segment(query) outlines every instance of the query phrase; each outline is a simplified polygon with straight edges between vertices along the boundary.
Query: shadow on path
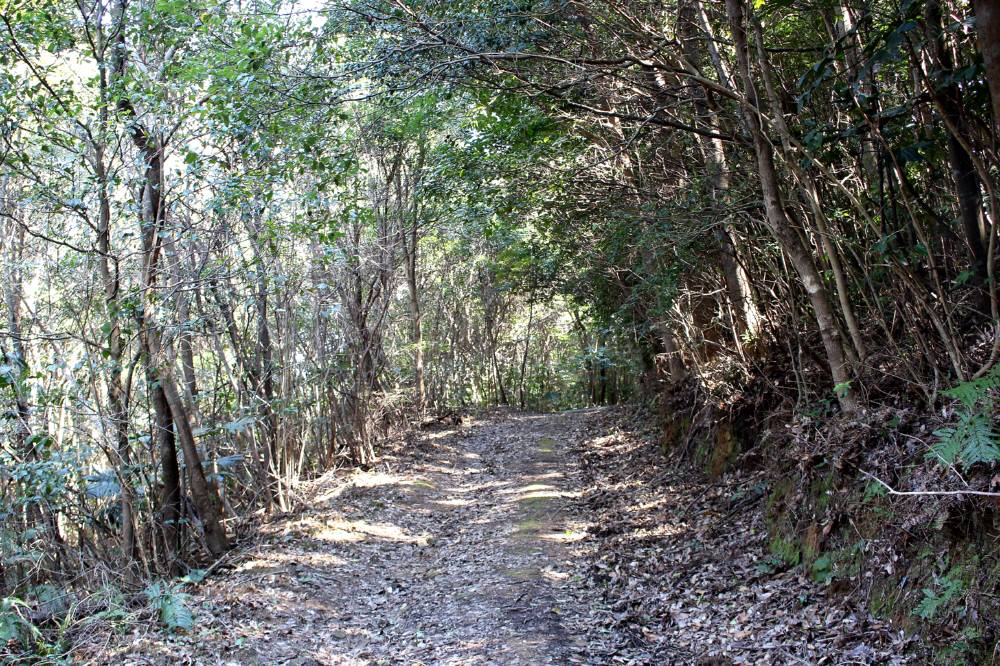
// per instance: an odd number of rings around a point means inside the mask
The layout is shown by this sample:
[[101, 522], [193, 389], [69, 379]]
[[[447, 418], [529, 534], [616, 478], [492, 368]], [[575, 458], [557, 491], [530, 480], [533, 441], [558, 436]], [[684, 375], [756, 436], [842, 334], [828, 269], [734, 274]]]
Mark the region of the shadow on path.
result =
[[601, 608], [600, 593], [586, 583], [587, 525], [575, 514], [581, 479], [572, 447], [580, 412], [551, 415], [508, 415], [452, 430], [423, 434], [409, 450], [386, 457], [376, 470], [328, 478], [317, 487], [316, 500], [306, 512], [269, 526], [260, 546], [238, 558], [234, 569], [205, 586], [196, 601], [198, 628], [192, 635], [168, 637], [153, 633], [137, 638], [126, 655], [115, 658], [114, 663], [297, 664], [537, 664], [604, 663], [587, 657], [587, 632]]

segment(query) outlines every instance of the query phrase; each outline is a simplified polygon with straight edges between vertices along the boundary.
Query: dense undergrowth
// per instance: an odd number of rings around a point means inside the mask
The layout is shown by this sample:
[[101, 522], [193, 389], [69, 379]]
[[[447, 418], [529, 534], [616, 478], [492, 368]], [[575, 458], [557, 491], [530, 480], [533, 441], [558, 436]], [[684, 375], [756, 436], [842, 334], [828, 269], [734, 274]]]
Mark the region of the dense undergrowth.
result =
[[771, 559], [761, 566], [778, 570], [793, 569], [824, 585], [832, 596], [847, 596], [866, 611], [927, 642], [927, 658], [942, 664], [995, 663], [1000, 634], [998, 596], [1000, 589], [1000, 526], [997, 522], [999, 479], [995, 474], [996, 437], [991, 395], [995, 374], [942, 391], [946, 407], [936, 414], [919, 405], [883, 405], [860, 414], [830, 414], [828, 403], [796, 404], [777, 388], [795, 381], [778, 370], [784, 365], [775, 360], [762, 371], [769, 374], [713, 393], [691, 383], [666, 389], [657, 402], [659, 445], [668, 458], [667, 466], [693, 467], [725, 487], [731, 474], [740, 479], [748, 512], [761, 518]]

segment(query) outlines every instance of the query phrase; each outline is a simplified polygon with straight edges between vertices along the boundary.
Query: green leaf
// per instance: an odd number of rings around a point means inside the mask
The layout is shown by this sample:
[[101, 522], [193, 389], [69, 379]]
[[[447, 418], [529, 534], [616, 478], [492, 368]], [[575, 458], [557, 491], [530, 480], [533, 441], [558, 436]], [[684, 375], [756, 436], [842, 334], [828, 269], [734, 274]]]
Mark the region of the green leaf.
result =
[[990, 414], [980, 411], [971, 413], [967, 412], [960, 414], [958, 422], [954, 427], [941, 428], [933, 432], [939, 441], [933, 445], [928, 456], [939, 458], [944, 464], [953, 465], [960, 461], [963, 466], [967, 467], [979, 463], [991, 463], [1000, 462], [1000, 448], [997, 436], [993, 430]]
[[965, 270], [958, 274], [954, 281], [955, 285], [962, 285], [966, 283], [973, 277], [975, 273], [970, 270]]
[[207, 574], [206, 570], [200, 569], [191, 569], [185, 576], [181, 578], [179, 582], [186, 584], [197, 584], [202, 582], [206, 578]]
[[989, 391], [1000, 388], [1000, 365], [996, 365], [980, 378], [961, 383], [950, 389], [942, 391], [943, 395], [957, 399], [967, 408], [971, 409], [977, 402], [989, 398]]
[[0, 645], [16, 640], [25, 645], [32, 639], [40, 636], [40, 630], [26, 619], [18, 609], [29, 607], [23, 600], [13, 597], [0, 598]]
[[953, 465], [957, 460], [961, 451], [961, 442], [960, 438], [956, 436], [957, 430], [954, 428], [942, 428], [932, 433], [938, 438], [938, 442], [932, 446], [928, 456], [930, 458], [937, 458], [947, 465]]
[[168, 629], [190, 631], [194, 624], [194, 617], [192, 612], [186, 604], [190, 597], [187, 593], [173, 592], [162, 597], [160, 605], [160, 620]]
[[962, 463], [967, 467], [979, 463], [991, 463], [1000, 461], [1000, 449], [997, 445], [996, 435], [993, 431], [991, 421], [988, 415], [983, 413], [976, 413], [970, 420], [967, 437], [961, 452]]
[[171, 631], [179, 630], [190, 631], [194, 625], [194, 616], [187, 604], [191, 598], [189, 594], [179, 591], [176, 587], [157, 582], [145, 589], [145, 593], [151, 604], [158, 612], [159, 621]]
[[224, 456], [217, 459], [214, 463], [221, 469], [227, 469], [232, 467], [243, 461], [245, 457], [243, 454], [231, 454], [233, 455]]

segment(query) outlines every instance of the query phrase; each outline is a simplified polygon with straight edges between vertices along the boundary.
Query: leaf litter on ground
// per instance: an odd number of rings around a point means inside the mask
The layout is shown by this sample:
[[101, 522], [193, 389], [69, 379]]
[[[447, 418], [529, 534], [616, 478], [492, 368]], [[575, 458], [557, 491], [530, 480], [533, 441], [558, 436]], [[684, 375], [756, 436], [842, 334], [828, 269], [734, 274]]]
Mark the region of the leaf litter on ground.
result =
[[76, 656], [81, 663], [262, 665], [471, 664], [905, 664], [908, 639], [795, 570], [780, 566], [768, 555], [760, 508], [753, 502], [735, 502], [759, 481], [741, 473], [711, 480], [664, 463], [647, 422], [631, 410], [603, 408], [544, 415], [495, 410], [462, 424], [413, 433], [383, 454], [373, 469], [334, 472], [312, 483], [303, 511], [265, 523], [256, 542], [231, 555], [226, 567], [183, 599], [194, 613], [188, 631], [169, 631], [153, 623], [106, 642], [85, 642]]

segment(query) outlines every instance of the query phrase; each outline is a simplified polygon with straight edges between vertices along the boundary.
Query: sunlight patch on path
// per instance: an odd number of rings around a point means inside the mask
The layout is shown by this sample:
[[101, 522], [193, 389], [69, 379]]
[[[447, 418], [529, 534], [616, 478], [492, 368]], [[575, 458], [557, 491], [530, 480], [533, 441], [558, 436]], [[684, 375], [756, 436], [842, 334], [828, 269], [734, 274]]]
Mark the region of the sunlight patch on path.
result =
[[513, 415], [441, 433], [422, 433], [420, 440], [381, 460], [377, 469], [325, 477], [310, 509], [271, 527], [269, 540], [206, 591], [205, 609], [214, 608], [215, 618], [203, 620], [212, 632], [193, 644], [193, 663], [316, 666], [394, 664], [418, 665], [513, 666], [589, 663], [585, 650], [594, 612], [602, 612], [596, 591], [584, 585], [588, 526], [574, 512], [580, 497], [579, 474], [566, 429], [573, 419], [560, 415]]

